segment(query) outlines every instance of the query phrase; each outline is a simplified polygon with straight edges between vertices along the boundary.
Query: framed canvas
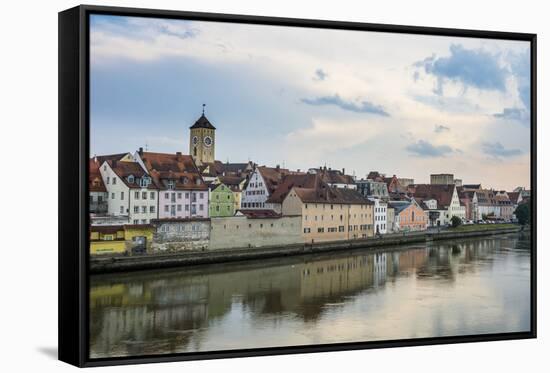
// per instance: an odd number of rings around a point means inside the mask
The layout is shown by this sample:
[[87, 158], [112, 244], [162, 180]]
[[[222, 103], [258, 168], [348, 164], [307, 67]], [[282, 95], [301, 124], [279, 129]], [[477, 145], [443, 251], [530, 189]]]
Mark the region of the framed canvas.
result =
[[80, 6], [59, 13], [59, 359], [81, 367], [124, 364], [533, 338], [536, 334], [536, 44], [535, 34], [452, 29], [93, 6]]

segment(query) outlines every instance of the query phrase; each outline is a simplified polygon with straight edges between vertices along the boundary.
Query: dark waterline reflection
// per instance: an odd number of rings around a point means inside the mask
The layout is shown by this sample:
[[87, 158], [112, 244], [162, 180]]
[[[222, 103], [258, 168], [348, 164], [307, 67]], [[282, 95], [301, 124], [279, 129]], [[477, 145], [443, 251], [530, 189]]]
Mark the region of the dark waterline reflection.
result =
[[530, 328], [530, 237], [527, 233], [494, 237], [451, 241], [369, 253], [359, 250], [342, 253], [315, 255], [178, 269], [92, 276], [90, 300], [91, 358], [314, 344], [525, 331]]

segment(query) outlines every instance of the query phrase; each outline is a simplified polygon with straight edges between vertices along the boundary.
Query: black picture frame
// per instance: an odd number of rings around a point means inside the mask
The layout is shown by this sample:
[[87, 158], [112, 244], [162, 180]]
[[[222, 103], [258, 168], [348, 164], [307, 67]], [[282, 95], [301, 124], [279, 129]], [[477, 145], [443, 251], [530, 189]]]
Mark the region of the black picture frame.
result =
[[[536, 240], [537, 234], [537, 158], [536, 154], [537, 92], [537, 34], [378, 24], [350, 22], [252, 16], [161, 10], [81, 5], [59, 13], [59, 68], [58, 72], [59, 86], [59, 157], [58, 161], [59, 175], [58, 256], [59, 304], [59, 360], [81, 367], [225, 358], [379, 348], [536, 338], [537, 324], [537, 276], [536, 272], [537, 258]], [[88, 328], [89, 315], [88, 298], [89, 282], [88, 273], [89, 263], [88, 250], [89, 238], [88, 189], [89, 125], [89, 14], [101, 14], [163, 18], [315, 28], [321, 28], [398, 33], [529, 41], [531, 49], [531, 211], [532, 248], [531, 263], [531, 327], [529, 332], [506, 333], [366, 342], [345, 343], [220, 351], [113, 358], [89, 359], [88, 354], [89, 347]]]

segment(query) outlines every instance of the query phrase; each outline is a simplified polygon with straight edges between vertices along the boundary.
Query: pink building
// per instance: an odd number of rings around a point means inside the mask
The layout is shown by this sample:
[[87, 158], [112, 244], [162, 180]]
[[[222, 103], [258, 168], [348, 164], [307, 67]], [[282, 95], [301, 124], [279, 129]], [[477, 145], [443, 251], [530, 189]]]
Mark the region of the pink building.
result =
[[201, 176], [194, 161], [191, 156], [178, 153], [173, 154], [145, 152], [140, 148], [135, 157], [137, 162], [141, 163], [159, 187], [158, 210], [159, 219], [207, 218], [209, 209], [209, 195], [208, 188]]

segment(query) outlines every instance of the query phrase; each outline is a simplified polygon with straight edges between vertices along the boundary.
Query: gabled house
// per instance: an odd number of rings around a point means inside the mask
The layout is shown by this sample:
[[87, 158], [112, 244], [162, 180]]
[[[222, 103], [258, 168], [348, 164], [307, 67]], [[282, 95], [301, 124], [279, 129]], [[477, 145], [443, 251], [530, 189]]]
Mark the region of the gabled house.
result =
[[219, 176], [211, 182], [213, 184], [217, 184], [222, 183], [230, 189], [233, 194], [234, 206], [234, 211], [240, 209], [241, 204], [242, 192], [247, 180], [247, 176]]
[[437, 226], [450, 224], [452, 217], [456, 216], [465, 221], [465, 207], [461, 203], [458, 195], [457, 188], [454, 184], [413, 184], [408, 186], [408, 192], [409, 196], [415, 199], [419, 205], [425, 209], [428, 216], [429, 226]]
[[89, 159], [89, 212], [95, 215], [100, 215], [108, 213], [108, 192], [100, 172], [100, 168], [103, 163], [108, 160], [125, 161], [135, 161], [130, 153], [117, 153], [119, 154], [103, 155], [98, 156], [96, 155]]
[[508, 193], [505, 191], [497, 191], [495, 194], [495, 200], [499, 207], [499, 218], [508, 220], [513, 218], [515, 209], [514, 205], [510, 199]]
[[158, 194], [158, 187], [140, 163], [134, 161], [118, 160], [105, 160], [100, 167], [100, 172], [108, 193], [108, 214], [121, 217], [127, 217], [128, 223], [135, 224], [148, 224], [151, 220], [158, 217], [158, 208], [157, 204]]
[[391, 207], [394, 211], [393, 231], [396, 232], [422, 231], [427, 229], [429, 219], [426, 211], [413, 199], [410, 201], [393, 201], [388, 203], [388, 207]]
[[141, 148], [135, 155], [136, 160], [148, 173], [154, 182], [158, 187], [158, 219], [208, 218], [208, 201], [209, 191], [207, 186], [202, 178], [192, 157], [188, 155], [184, 155], [178, 152], [174, 154], [170, 153], [162, 153], [144, 152]]
[[478, 201], [478, 211], [479, 219], [496, 218], [500, 217], [500, 207], [495, 197], [495, 192], [492, 190], [484, 189], [480, 189], [476, 191]]
[[236, 210], [235, 207], [235, 197], [232, 191], [228, 186], [223, 183], [219, 183], [215, 184], [209, 184], [208, 186], [210, 191], [209, 204], [209, 217], [224, 217], [233, 216]]
[[293, 174], [300, 174], [297, 172], [293, 172], [287, 169], [280, 168], [279, 166], [275, 167], [257, 166], [249, 178], [242, 193], [241, 204], [241, 209], [267, 209], [272, 208], [265, 203], [282, 182], [285, 176]]
[[108, 204], [107, 200], [108, 196], [107, 188], [106, 188], [100, 173], [100, 166], [99, 162], [96, 157], [89, 160], [89, 185], [88, 183], [89, 191], [89, 212], [93, 214], [103, 214], [107, 213], [108, 208]]

